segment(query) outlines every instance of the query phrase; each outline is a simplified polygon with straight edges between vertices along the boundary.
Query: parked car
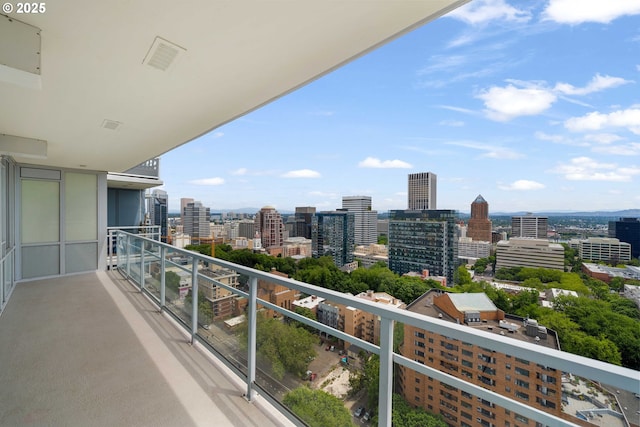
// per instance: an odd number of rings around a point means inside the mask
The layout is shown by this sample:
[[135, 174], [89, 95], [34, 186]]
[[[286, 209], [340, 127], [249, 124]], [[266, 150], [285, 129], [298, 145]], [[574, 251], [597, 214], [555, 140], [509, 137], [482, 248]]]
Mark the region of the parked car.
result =
[[371, 411], [366, 411], [364, 415], [362, 419], [364, 420], [362, 421], [369, 421], [371, 418]]
[[360, 417], [364, 414], [365, 410], [365, 408], [361, 406], [359, 406], [354, 413], [354, 416], [359, 418]]

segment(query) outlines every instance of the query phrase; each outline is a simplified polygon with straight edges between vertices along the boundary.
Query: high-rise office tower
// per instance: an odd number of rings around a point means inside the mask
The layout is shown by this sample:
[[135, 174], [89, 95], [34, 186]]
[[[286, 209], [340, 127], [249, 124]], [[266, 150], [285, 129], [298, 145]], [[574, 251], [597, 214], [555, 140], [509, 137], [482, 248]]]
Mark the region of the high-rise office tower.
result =
[[621, 218], [617, 221], [609, 221], [609, 237], [616, 238], [623, 242], [629, 243], [631, 246], [631, 256], [634, 258], [640, 258], [640, 218]]
[[315, 214], [312, 221], [312, 251], [313, 257], [331, 256], [336, 266], [340, 267], [354, 260], [353, 252], [354, 246], [354, 232], [355, 218], [353, 213], [345, 210], [339, 210], [328, 212], [320, 212]]
[[408, 210], [418, 210], [437, 209], [437, 202], [436, 198], [437, 194], [437, 177], [435, 173], [428, 172], [408, 174]]
[[371, 196], [343, 196], [342, 201], [342, 209], [354, 213], [355, 223], [355, 230], [354, 234], [355, 240], [355, 245], [368, 245], [377, 243], [377, 211], [372, 210]]
[[183, 227], [184, 234], [190, 235], [192, 239], [207, 238], [211, 238], [210, 221], [210, 208], [203, 206], [201, 202], [197, 201], [186, 203], [183, 213], [184, 222]]
[[316, 207], [295, 207], [295, 232], [294, 237], [303, 237], [307, 239], [311, 239], [311, 230], [312, 218], [316, 211]]
[[522, 216], [512, 216], [512, 230], [511, 237], [516, 238], [522, 238], [547, 239], [548, 217], [536, 216], [529, 214]]
[[480, 194], [471, 205], [471, 217], [468, 224], [467, 235], [475, 241], [491, 242], [492, 234], [492, 227], [491, 222], [488, 217], [489, 206], [485, 199]]
[[267, 248], [274, 246], [280, 246], [283, 244], [284, 236], [284, 226], [282, 218], [279, 212], [273, 206], [265, 206], [256, 214], [255, 223], [255, 231], [259, 233], [261, 237], [262, 247]]
[[456, 228], [457, 210], [391, 210], [389, 220], [389, 268], [394, 272], [401, 275], [410, 272], [421, 272], [428, 269], [430, 275], [439, 276], [446, 276], [448, 283], [453, 283], [454, 273], [457, 267], [458, 249]]
[[154, 189], [148, 199], [147, 198], [148, 205], [147, 209], [151, 225], [160, 226], [160, 237], [162, 242], [166, 243], [168, 236], [168, 229], [167, 225], [168, 217], [168, 196], [165, 190]]
[[191, 198], [181, 198], [180, 201], [180, 212], [181, 222], [184, 226], [184, 215], [185, 209], [189, 203], [193, 203], [195, 199]]

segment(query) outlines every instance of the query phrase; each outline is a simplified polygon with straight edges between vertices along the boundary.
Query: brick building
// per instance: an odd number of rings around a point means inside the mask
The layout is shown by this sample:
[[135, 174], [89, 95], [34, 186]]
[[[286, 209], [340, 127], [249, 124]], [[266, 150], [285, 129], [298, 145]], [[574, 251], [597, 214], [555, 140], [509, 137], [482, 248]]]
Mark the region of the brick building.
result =
[[[405, 324], [404, 342], [401, 348], [402, 355], [451, 375], [551, 413], [561, 416], [561, 372], [524, 360]], [[507, 315], [496, 307], [484, 293], [468, 294], [452, 294], [439, 290], [430, 290], [406, 308], [411, 311], [465, 325], [469, 327], [502, 335], [507, 339], [513, 339], [535, 343], [558, 350], [555, 334], [531, 320], [526, 323], [523, 319]], [[398, 385], [400, 392], [409, 403], [433, 413], [441, 414], [449, 425], [462, 427], [479, 426], [513, 426], [534, 425], [525, 416], [504, 409], [468, 393], [401, 366], [399, 370]]]

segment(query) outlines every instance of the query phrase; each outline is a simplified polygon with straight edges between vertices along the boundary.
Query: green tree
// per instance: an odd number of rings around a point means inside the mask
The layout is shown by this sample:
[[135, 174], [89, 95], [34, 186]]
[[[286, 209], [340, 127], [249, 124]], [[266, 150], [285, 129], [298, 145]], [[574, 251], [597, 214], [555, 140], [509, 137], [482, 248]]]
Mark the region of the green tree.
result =
[[283, 403], [288, 407], [307, 424], [312, 427], [325, 427], [329, 426], [344, 427], [353, 427], [351, 415], [341, 400], [336, 397], [321, 390], [312, 390], [305, 386], [291, 391], [284, 396]]
[[467, 284], [472, 283], [472, 279], [470, 274], [467, 269], [463, 266], [459, 266], [457, 270], [455, 271], [454, 276], [454, 284], [457, 285], [463, 285]]
[[392, 398], [393, 405], [392, 414], [392, 425], [395, 427], [446, 427], [447, 425], [442, 417], [438, 415], [434, 415], [427, 412], [420, 408], [415, 408], [411, 406], [398, 394], [394, 394]]
[[365, 361], [363, 368], [363, 381], [367, 394], [368, 403], [369, 407], [376, 411], [378, 405], [379, 387], [379, 378], [380, 360], [378, 355], [372, 355], [369, 359]]
[[[258, 356], [271, 365], [271, 370], [274, 377], [282, 380], [286, 371], [303, 377], [307, 369], [309, 360], [317, 355], [314, 349], [314, 345], [317, 339], [315, 335], [303, 328], [284, 323], [279, 319], [265, 319], [260, 313], [257, 318], [256, 343]], [[240, 331], [241, 341], [246, 347], [248, 329], [246, 321]]]
[[166, 289], [167, 289], [173, 292], [177, 295], [179, 291], [180, 276], [176, 273], [172, 271], [165, 271], [165, 283]]

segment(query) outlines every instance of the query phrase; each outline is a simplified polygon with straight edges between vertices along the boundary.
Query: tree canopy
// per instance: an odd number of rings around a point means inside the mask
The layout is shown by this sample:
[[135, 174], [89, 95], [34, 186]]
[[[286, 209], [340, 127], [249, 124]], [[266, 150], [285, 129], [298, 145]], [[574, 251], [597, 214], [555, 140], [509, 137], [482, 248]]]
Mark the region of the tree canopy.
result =
[[288, 407], [307, 424], [312, 427], [324, 427], [328, 426], [345, 427], [353, 427], [351, 415], [341, 400], [334, 396], [321, 390], [313, 390], [305, 386], [291, 391], [284, 396], [283, 403]]

